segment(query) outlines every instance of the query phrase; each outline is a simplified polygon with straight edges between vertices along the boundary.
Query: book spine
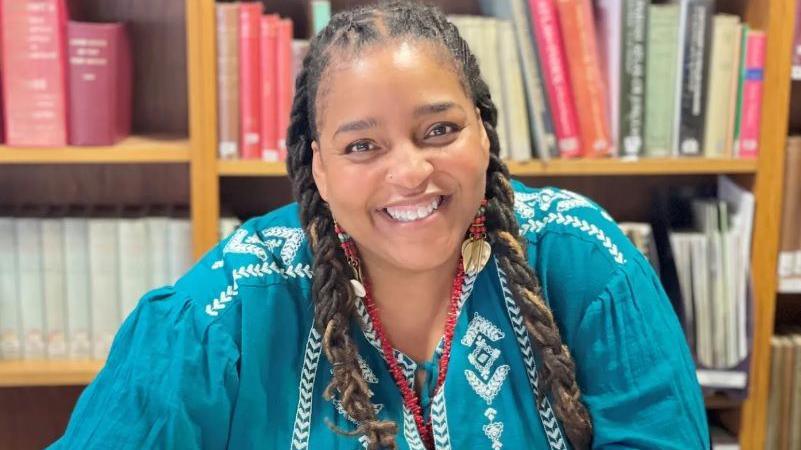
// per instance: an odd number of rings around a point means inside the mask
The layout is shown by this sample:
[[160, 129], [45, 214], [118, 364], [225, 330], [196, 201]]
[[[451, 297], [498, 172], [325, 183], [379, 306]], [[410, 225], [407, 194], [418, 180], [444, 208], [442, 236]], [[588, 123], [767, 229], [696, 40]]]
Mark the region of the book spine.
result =
[[725, 148], [727, 133], [726, 125], [730, 114], [728, 97], [730, 93], [732, 74], [736, 69], [733, 46], [739, 44], [737, 37], [739, 17], [721, 14], [713, 17], [713, 33], [711, 58], [709, 76], [707, 82], [707, 100], [704, 143], [703, 148], [705, 157], [722, 157], [727, 153]]
[[734, 43], [732, 47], [733, 52], [732, 59], [733, 68], [730, 74], [730, 78], [727, 82], [728, 86], [727, 111], [725, 136], [724, 153], [724, 157], [734, 157], [734, 140], [736, 127], [735, 122], [739, 117], [739, 92], [741, 65], [744, 53], [744, 39], [746, 26], [741, 23], [736, 26], [734, 38]]
[[119, 262], [119, 275], [121, 302], [121, 319], [125, 319], [135, 308], [139, 299], [149, 288], [148, 282], [147, 255], [147, 228], [144, 220], [137, 218], [124, 218], [119, 220], [118, 235], [119, 255], [121, 255]]
[[606, 108], [606, 94], [597, 47], [595, 25], [590, 0], [558, 0], [557, 3], [572, 87], [575, 95], [575, 104], [583, 106], [577, 109], [583, 157], [597, 157], [610, 156], [613, 151]]
[[644, 153], [643, 145], [644, 137], [646, 65], [646, 48], [648, 0], [625, 0], [623, 8], [621, 54], [622, 59], [621, 70], [620, 103], [620, 138], [621, 156], [625, 158], [637, 158]]
[[130, 130], [131, 91], [130, 76], [130, 54], [125, 28], [122, 24], [103, 24], [70, 22], [68, 26], [70, 107], [70, 127], [69, 140], [71, 145], [113, 145], [128, 134]]
[[192, 265], [191, 230], [191, 224], [188, 218], [170, 218], [168, 222], [169, 232], [169, 242], [168, 246], [169, 258], [169, 271], [171, 283], [175, 283]]
[[677, 104], [674, 137], [674, 154], [685, 156], [700, 156], [702, 152], [706, 103], [706, 81], [708, 73], [711, 33], [711, 21], [714, 8], [712, 0], [683, 0], [682, 5], [681, 23], [679, 28], [681, 56], [678, 60], [679, 68], [677, 91]]
[[801, 249], [801, 199], [801, 138], [790, 136], [787, 141], [783, 190], [783, 200], [781, 230], [780, 253], [778, 268], [779, 276], [783, 278], [795, 276], [795, 256], [797, 251]]
[[220, 159], [237, 159], [239, 151], [239, 131], [240, 127], [239, 116], [240, 112], [239, 99], [239, 3], [216, 3], [217, 49], [218, 135], [218, 155]]
[[91, 325], [93, 338], [92, 355], [93, 359], [103, 359], [107, 357], [115, 334], [120, 322], [119, 252], [117, 240], [118, 236], [118, 220], [110, 218], [89, 218], [88, 233], [90, 272]]
[[277, 84], [277, 95], [278, 105], [277, 110], [278, 140], [279, 156], [281, 161], [286, 160], [287, 153], [286, 142], [287, 131], [291, 112], [293, 93], [294, 95], [292, 72], [292, 48], [293, 24], [291, 19], [281, 19], [278, 24], [277, 48], [276, 52]]
[[761, 116], [761, 109], [764, 74], [766, 35], [762, 31], [751, 30], [748, 35], [745, 54], [745, 58], [741, 121], [740, 128], [740, 135], [736, 145], [738, 151], [737, 155], [741, 158], [756, 158], [758, 154]]
[[64, 243], [63, 239], [62, 220], [54, 218], [46, 218], [41, 221], [42, 261], [43, 284], [46, 326], [47, 333], [46, 338], [46, 350], [48, 359], [64, 359], [67, 355], [66, 332], [66, 318], [67, 312], [65, 294], [65, 286]]
[[536, 43], [540, 53], [540, 59], [543, 69], [545, 84], [553, 117], [559, 155], [564, 158], [571, 158], [581, 156], [581, 151], [577, 117], [572, 95], [564, 50], [554, 0], [529, 0]]
[[796, 0], [795, 15], [795, 26], [793, 42], [792, 59], [792, 80], [801, 80], [801, 0]]
[[2, 0], [2, 32], [3, 86], [5, 106], [6, 143], [15, 146], [63, 146], [67, 144], [67, 103], [65, 37], [66, 20], [64, 0]]
[[42, 283], [42, 265], [41, 220], [34, 218], [20, 218], [15, 221], [17, 241], [16, 256], [19, 271], [18, 292], [21, 307], [20, 316], [21, 329], [23, 336], [23, 342], [22, 355], [23, 359], [42, 359], [46, 357], [44, 302], [44, 293]]
[[646, 78], [645, 156], [650, 157], [669, 157], [672, 152], [672, 140], [676, 83], [678, 24], [678, 6], [674, 4], [651, 4], [649, 11], [648, 40], [647, 47]]
[[15, 360], [21, 358], [21, 340], [20, 317], [21, 298], [18, 294], [17, 286], [18, 272], [16, 249], [15, 219], [8, 217], [0, 217], [0, 360]]
[[240, 60], [240, 141], [243, 159], [259, 159], [261, 154], [261, 140], [260, 129], [261, 125], [260, 110], [260, 87], [261, 83], [260, 66], [260, 20], [262, 7], [261, 3], [246, 2], [240, 4], [239, 40]]
[[319, 33], [329, 22], [331, 15], [331, 4], [329, 0], [311, 0], [312, 33], [315, 35]]
[[745, 54], [747, 46], [748, 37], [750, 29], [747, 23], [742, 25], [741, 36], [741, 53], [738, 68], [735, 106], [735, 114], [732, 135], [732, 156], [736, 156], [738, 152], [738, 142], [740, 135], [744, 86], [745, 82], [744, 75], [745, 77], [746, 58]]
[[[507, 100], [508, 120], [510, 131], [510, 140], [509, 157], [516, 161], [526, 161], [532, 158], [531, 138], [529, 126], [529, 118], [525, 103], [526, 99], [521, 70], [502, 70], [504, 94]], [[496, 22], [498, 29], [498, 51], [505, 67], [517, 68], [521, 67], [517, 49], [515, 45], [513, 25], [508, 21], [500, 20]]]
[[597, 0], [594, 4], [595, 8], [596, 30], [604, 76], [607, 95], [607, 115], [610, 127], [610, 131], [615, 148], [614, 153], [619, 154], [621, 144], [620, 139], [620, 84], [622, 25], [622, 0]]
[[268, 161], [279, 161], [277, 110], [278, 106], [277, 91], [277, 41], [279, 17], [275, 15], [263, 15], [261, 19], [261, 75], [262, 79], [261, 90], [261, 120], [262, 146], [261, 159]]
[[67, 336], [68, 356], [73, 359], [88, 359], [91, 355], [90, 300], [90, 276], [88, 238], [88, 222], [86, 218], [71, 217], [63, 219], [64, 241], [70, 243], [64, 247], [65, 270], [65, 293], [67, 309]]
[[169, 275], [169, 255], [168, 251], [169, 245], [169, 219], [166, 217], [154, 216], [145, 219], [147, 224], [147, 254], [149, 257], [149, 265], [150, 271], [149, 282], [149, 286], [153, 288], [157, 288], [165, 286], [172, 282]]

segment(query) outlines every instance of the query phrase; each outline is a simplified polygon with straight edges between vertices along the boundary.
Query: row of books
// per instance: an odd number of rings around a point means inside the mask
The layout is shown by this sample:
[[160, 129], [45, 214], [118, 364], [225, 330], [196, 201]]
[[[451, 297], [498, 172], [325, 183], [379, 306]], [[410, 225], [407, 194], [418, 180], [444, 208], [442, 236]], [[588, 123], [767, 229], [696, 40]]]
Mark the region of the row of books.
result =
[[[523, 77], [529, 123], [535, 150], [534, 156], [542, 159], [617, 156], [625, 158], [687, 156], [728, 157], [756, 157], [758, 150], [766, 34], [749, 28], [738, 16], [714, 13], [714, 0], [678, 0], [665, 3], [635, 0], [481, 0], [485, 14], [510, 21], [514, 29], [519, 65]], [[502, 51], [487, 53], [479, 51], [482, 71], [490, 82], [493, 97], [503, 104], [501, 115], [513, 118], [526, 113], [515, 104], [507, 105], [504, 92], [516, 92], [517, 86], [501, 86], [510, 76], [500, 77], [493, 90], [493, 72], [512, 67], [512, 60]], [[484, 18], [477, 38], [470, 32], [466, 37], [472, 48], [481, 48], [482, 42], [502, 42], [493, 38], [495, 25]]]
[[[218, 99], [218, 154], [221, 159], [258, 159], [270, 161], [282, 161], [286, 159], [286, 136], [294, 90], [294, 80], [308, 48], [308, 40], [293, 39], [293, 21], [288, 18], [281, 18], [275, 14], [264, 14], [262, 2], [235, 2], [216, 4], [217, 79]], [[326, 1], [312, 1], [313, 30], [323, 29], [330, 17], [330, 3]]]
[[801, 136], [792, 136], [787, 139], [784, 182], [780, 253], [778, 267], [780, 280], [801, 280]]
[[792, 80], [801, 80], [801, 0], [797, 0], [796, 3], [795, 30], [794, 35], [792, 55]]
[[188, 218], [162, 216], [140, 217], [0, 217], [0, 359], [22, 359], [105, 358], [118, 327], [144, 293], [153, 288], [170, 284], [185, 272], [192, 263], [191, 228]]
[[0, 5], [0, 77], [2, 81], [2, 107], [0, 111], [0, 143], [3, 137], [8, 145], [19, 146], [111, 145], [128, 135], [131, 128], [132, 90], [132, 51], [126, 25], [122, 23], [86, 23], [69, 21], [65, 0], [1, 0]]
[[792, 450], [801, 448], [801, 329], [796, 329], [784, 333], [775, 335], [771, 339], [771, 376], [766, 419], [767, 427], [765, 441], [765, 450]]

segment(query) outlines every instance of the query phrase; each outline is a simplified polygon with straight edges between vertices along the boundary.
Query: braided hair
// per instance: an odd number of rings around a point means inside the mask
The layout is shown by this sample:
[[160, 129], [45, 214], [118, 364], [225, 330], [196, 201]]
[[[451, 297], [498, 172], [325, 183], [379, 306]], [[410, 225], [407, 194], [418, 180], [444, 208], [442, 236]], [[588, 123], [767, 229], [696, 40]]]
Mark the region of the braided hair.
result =
[[514, 198], [507, 168], [499, 156], [499, 142], [496, 130], [497, 114], [487, 85], [481, 77], [477, 61], [453, 24], [435, 7], [401, 1], [361, 7], [334, 15], [327, 26], [313, 39], [296, 80], [295, 91], [287, 137], [288, 160], [287, 164], [294, 195], [299, 204], [301, 222], [308, 236], [314, 257], [312, 290], [315, 309], [314, 327], [323, 335], [323, 351], [333, 368], [333, 376], [325, 391], [326, 400], [336, 396], [344, 410], [358, 425], [352, 435], [365, 435], [370, 449], [386, 448], [395, 449], [396, 423], [378, 420], [357, 359], [357, 350], [348, 328], [355, 314], [357, 298], [349, 287], [350, 269], [340, 248], [331, 212], [318, 191], [312, 175], [312, 142], [317, 136], [315, 110], [318, 88], [334, 51], [357, 52], [376, 43], [402, 38], [430, 42], [441, 47], [452, 60], [464, 88], [478, 109], [490, 143], [490, 154], [485, 187], [487, 235], [500, 268], [506, 273], [509, 285], [541, 360], [539, 402], [549, 393], [553, 401], [555, 411], [574, 449], [588, 448], [592, 437], [592, 423], [586, 407], [582, 404], [575, 374], [575, 365], [567, 347], [563, 343], [552, 313], [542, 298], [538, 279], [526, 259], [524, 238], [520, 236], [513, 208]]

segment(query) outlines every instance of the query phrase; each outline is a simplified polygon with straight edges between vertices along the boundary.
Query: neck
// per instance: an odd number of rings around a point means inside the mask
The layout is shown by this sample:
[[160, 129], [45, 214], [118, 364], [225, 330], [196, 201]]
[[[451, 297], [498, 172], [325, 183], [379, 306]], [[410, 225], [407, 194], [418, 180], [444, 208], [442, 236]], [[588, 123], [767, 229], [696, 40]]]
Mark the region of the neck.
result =
[[386, 264], [379, 260], [363, 255], [363, 260], [369, 273], [370, 287], [373, 299], [378, 308], [379, 315], [385, 332], [392, 345], [418, 362], [430, 359], [439, 341], [443, 334], [448, 307], [452, 294], [453, 282], [459, 257], [458, 251], [442, 265], [430, 270], [420, 272], [403, 270]]

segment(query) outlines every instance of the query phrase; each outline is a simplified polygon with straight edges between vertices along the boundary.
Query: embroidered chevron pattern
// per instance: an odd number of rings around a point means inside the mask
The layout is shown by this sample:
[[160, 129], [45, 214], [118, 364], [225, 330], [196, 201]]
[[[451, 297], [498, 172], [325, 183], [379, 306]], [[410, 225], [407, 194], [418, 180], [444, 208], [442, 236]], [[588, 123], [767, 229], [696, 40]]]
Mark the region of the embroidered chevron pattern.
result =
[[261, 246], [246, 242], [246, 238], [248, 235], [248, 230], [239, 227], [234, 233], [223, 248], [223, 254], [247, 254], [254, 255], [263, 261], [267, 260], [267, 253]]
[[408, 444], [409, 450], [426, 450], [426, 449], [421, 439], [415, 423], [413, 414], [404, 406], [403, 409], [403, 427], [404, 437]]
[[538, 233], [550, 223], [555, 223], [565, 226], [575, 228], [600, 241], [618, 264], [625, 264], [626, 260], [624, 256], [617, 246], [600, 228], [584, 219], [559, 213], [550, 213], [542, 220], [537, 220], [529, 221], [525, 224], [521, 226], [521, 234], [531, 230]]
[[445, 398], [444, 394], [445, 390], [445, 385], [443, 384], [435, 396], [431, 406], [431, 420], [434, 442], [436, 450], [451, 450], [451, 445], [450, 441]]
[[[500, 284], [503, 294], [506, 307], [521, 353], [533, 394], [534, 398], [538, 399], [538, 376], [533, 349], [519, 308], [516, 304], [506, 278], [504, 271], [499, 266], [498, 275]], [[546, 433], [551, 450], [567, 450], [559, 423], [555, 418], [550, 402], [546, 395], [542, 402], [538, 402], [537, 408]]]
[[314, 384], [321, 350], [321, 336], [312, 325], [307, 341], [304, 356], [304, 361], [298, 390], [299, 396], [290, 450], [308, 449], [308, 445], [310, 434], [310, 425], [312, 413]]
[[477, 313], [475, 313], [473, 318], [470, 322], [467, 330], [461, 341], [462, 344], [466, 346], [471, 346], [479, 335], [487, 336], [491, 341], [497, 341], [504, 337], [504, 333], [496, 326], [481, 316]]
[[365, 382], [374, 384], [378, 383], [378, 379], [376, 375], [366, 362], [361, 356], [357, 354], [357, 358], [362, 374], [363, 378]]
[[211, 269], [214, 270], [220, 269], [220, 268], [224, 267], [224, 261], [222, 260], [217, 260], [219, 261], [215, 261], [211, 266]]
[[485, 383], [472, 371], [467, 368], [464, 372], [468, 382], [473, 389], [481, 398], [485, 400], [488, 405], [491, 404], [494, 399], [497, 395], [510, 370], [510, 366], [506, 365], [502, 365], [497, 368], [487, 383]]
[[274, 238], [280, 238], [284, 239], [284, 244], [280, 252], [280, 256], [282, 261], [285, 266], [291, 265], [294, 261], [298, 250], [305, 237], [305, 234], [301, 228], [294, 228], [279, 226], [269, 228], [261, 232], [262, 236], [267, 239]]
[[228, 303], [232, 301], [235, 296], [239, 293], [233, 285], [228, 285], [225, 290], [221, 291], [219, 295], [212, 300], [205, 308], [205, 312], [210, 316], [214, 317], [218, 316], [220, 310], [224, 309]]

